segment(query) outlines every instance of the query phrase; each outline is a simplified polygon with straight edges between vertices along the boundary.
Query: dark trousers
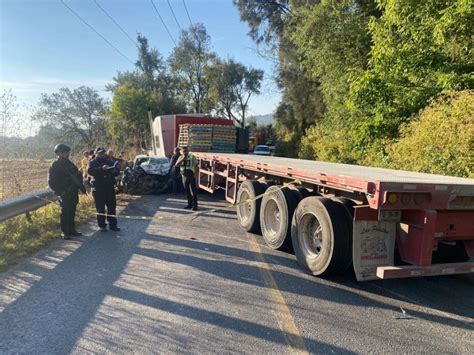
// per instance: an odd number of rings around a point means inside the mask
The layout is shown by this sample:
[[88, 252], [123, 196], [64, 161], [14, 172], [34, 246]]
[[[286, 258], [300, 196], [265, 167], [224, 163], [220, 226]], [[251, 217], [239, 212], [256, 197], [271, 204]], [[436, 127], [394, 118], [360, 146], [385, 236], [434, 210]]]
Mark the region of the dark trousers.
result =
[[76, 232], [75, 225], [75, 219], [76, 207], [78, 203], [78, 195], [77, 191], [71, 192], [65, 194], [61, 196], [60, 207], [61, 205], [60, 218], [60, 224], [61, 232], [65, 235], [72, 235]]
[[109, 227], [113, 228], [117, 226], [117, 218], [109, 215], [116, 215], [116, 198], [114, 186], [110, 186], [94, 188], [92, 193], [94, 200], [97, 213], [98, 213], [97, 218], [98, 226], [102, 228], [107, 227], [105, 222], [106, 218], [103, 214], [105, 214], [105, 207], [107, 207], [107, 221], [109, 222]]
[[192, 206], [197, 208], [198, 204], [197, 197], [197, 193], [196, 182], [194, 174], [185, 172], [182, 178], [186, 193], [187, 196], [188, 206]]
[[172, 174], [172, 192], [176, 194], [177, 193], [181, 193], [179, 192], [183, 191], [183, 184], [182, 179], [178, 170], [178, 172], [173, 171]]

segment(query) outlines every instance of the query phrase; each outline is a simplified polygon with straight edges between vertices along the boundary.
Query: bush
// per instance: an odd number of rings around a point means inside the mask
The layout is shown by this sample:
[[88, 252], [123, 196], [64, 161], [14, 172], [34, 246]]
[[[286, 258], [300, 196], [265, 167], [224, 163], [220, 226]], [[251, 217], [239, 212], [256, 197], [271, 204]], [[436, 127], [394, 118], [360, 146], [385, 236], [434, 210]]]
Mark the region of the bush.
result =
[[350, 122], [347, 122], [347, 127], [341, 127], [330, 120], [326, 118], [313, 126], [307, 130], [306, 135], [302, 138], [299, 153], [299, 157], [305, 159], [314, 159], [322, 161], [337, 162], [349, 164], [353, 164], [357, 162], [358, 158], [358, 153], [354, 146], [352, 133], [350, 129], [351, 125]]
[[[41, 248], [49, 244], [55, 239], [60, 238], [59, 215], [59, 206], [54, 202], [27, 215], [23, 215], [12, 218], [0, 223], [0, 270], [4, 269], [18, 261], [20, 259], [30, 255]], [[90, 218], [93, 204], [91, 196], [80, 196], [80, 200], [78, 206], [78, 212], [76, 215], [76, 223], [80, 223]]]
[[458, 92], [448, 92], [431, 101], [429, 105], [418, 114], [412, 121], [401, 128], [401, 138], [388, 148], [390, 163], [392, 168], [430, 173], [467, 177], [474, 177], [474, 90], [465, 90]]

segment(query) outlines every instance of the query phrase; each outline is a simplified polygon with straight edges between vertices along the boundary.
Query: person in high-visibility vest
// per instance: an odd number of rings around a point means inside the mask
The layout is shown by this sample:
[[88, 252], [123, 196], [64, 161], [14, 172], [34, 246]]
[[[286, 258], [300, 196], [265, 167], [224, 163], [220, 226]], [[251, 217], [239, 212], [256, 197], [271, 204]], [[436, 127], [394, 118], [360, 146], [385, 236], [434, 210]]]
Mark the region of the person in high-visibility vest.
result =
[[189, 152], [188, 147], [182, 147], [182, 155], [177, 159], [176, 166], [180, 168], [184, 186], [186, 191], [188, 204], [183, 208], [187, 209], [191, 209], [195, 211], [198, 209], [197, 191], [196, 184], [195, 174], [197, 169], [197, 160], [195, 156]]

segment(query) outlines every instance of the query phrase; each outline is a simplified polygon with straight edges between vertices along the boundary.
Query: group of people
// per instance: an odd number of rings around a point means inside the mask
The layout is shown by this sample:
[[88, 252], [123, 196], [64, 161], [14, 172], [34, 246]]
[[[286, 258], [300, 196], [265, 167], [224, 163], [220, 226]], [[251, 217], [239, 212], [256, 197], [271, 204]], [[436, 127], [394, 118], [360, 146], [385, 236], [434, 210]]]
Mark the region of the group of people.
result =
[[[79, 200], [78, 196], [79, 192], [87, 194], [85, 183], [90, 185], [95, 205], [98, 225], [101, 232], [107, 232], [107, 223], [110, 231], [119, 231], [116, 215], [116, 196], [115, 191], [116, 177], [120, 172], [121, 166], [126, 160], [121, 156], [115, 158], [112, 150], [107, 151], [102, 147], [98, 147], [94, 150], [83, 152], [83, 158], [80, 169], [69, 159], [71, 148], [65, 144], [61, 143], [55, 146], [54, 151], [58, 158], [54, 161], [49, 170], [48, 179], [48, 185], [56, 194], [59, 198], [61, 209], [60, 218], [61, 238], [66, 239], [83, 234], [75, 229], [75, 218], [76, 208]], [[183, 208], [197, 211], [198, 206], [196, 180], [197, 160], [187, 147], [177, 148], [171, 160], [171, 175], [173, 182], [173, 192], [178, 193], [184, 184], [187, 197], [187, 205]]]
[[[89, 182], [91, 181], [91, 176], [87, 173], [88, 165], [91, 160], [95, 159], [95, 150], [84, 150], [83, 153], [83, 158], [81, 162], [80, 170], [84, 178], [84, 181]], [[126, 152], [122, 152], [117, 158], [113, 150], [108, 150], [106, 153], [106, 157], [110, 160], [114, 162], [119, 162], [121, 169], [123, 169], [128, 163], [124, 156]]]
[[119, 231], [120, 229], [117, 224], [116, 211], [115, 178], [120, 172], [120, 160], [112, 160], [103, 147], [98, 147], [94, 150], [91, 159], [89, 151], [87, 157], [89, 159], [84, 167], [84, 159], [81, 167], [82, 173], [69, 159], [71, 148], [65, 144], [62, 143], [55, 146], [54, 151], [59, 158], [50, 166], [48, 177], [48, 186], [58, 195], [61, 207], [60, 221], [61, 235], [62, 239], [70, 239], [71, 237], [83, 235], [75, 229], [75, 220], [76, 207], [78, 203], [78, 192], [86, 194], [86, 189], [84, 183], [84, 177], [89, 181], [97, 213], [97, 223], [101, 232], [107, 232], [107, 220], [110, 231]]

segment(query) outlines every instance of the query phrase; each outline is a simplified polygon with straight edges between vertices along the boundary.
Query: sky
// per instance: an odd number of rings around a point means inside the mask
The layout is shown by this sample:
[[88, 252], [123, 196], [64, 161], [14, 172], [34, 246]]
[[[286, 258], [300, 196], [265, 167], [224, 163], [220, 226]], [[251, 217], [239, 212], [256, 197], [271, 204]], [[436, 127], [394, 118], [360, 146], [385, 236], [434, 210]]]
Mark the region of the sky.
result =
[[[133, 70], [133, 64], [136, 60], [136, 50], [133, 43], [102, 11], [95, 2], [108, 12], [130, 37], [135, 38], [138, 32], [147, 37], [151, 46], [156, 48], [165, 59], [171, 53], [174, 44], [157, 15], [150, 0], [63, 0], [67, 4], [129, 59], [131, 63], [76, 17], [58, 0], [0, 0], [0, 92], [11, 88], [20, 105], [34, 106], [42, 93], [52, 93], [63, 87], [76, 88], [82, 85], [94, 87], [105, 97], [111, 98], [105, 87], [119, 71]], [[185, 0], [192, 23], [204, 23], [211, 38], [213, 50], [222, 58], [232, 58], [248, 66], [265, 70], [262, 94], [251, 99], [249, 114], [254, 115], [273, 113], [281, 97], [272, 79], [273, 63], [258, 56], [255, 44], [247, 34], [248, 25], [240, 22], [239, 12], [230, 0]], [[174, 40], [178, 40], [180, 31], [166, 0], [153, 0]], [[169, 0], [180, 26], [186, 29], [190, 24], [182, 0]]]

